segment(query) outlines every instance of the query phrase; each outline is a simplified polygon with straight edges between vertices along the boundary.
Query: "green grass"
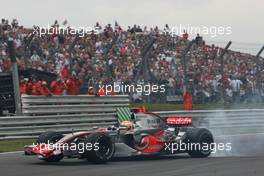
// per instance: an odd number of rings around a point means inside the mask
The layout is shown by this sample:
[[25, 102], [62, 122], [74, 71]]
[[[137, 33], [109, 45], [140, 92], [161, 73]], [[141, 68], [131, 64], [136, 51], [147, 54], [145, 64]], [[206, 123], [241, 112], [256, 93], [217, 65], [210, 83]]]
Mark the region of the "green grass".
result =
[[33, 144], [34, 141], [35, 143], [35, 139], [13, 139], [11, 140], [4, 140], [0, 141], [0, 153], [5, 152], [18, 151], [22, 151], [25, 145], [29, 145]]

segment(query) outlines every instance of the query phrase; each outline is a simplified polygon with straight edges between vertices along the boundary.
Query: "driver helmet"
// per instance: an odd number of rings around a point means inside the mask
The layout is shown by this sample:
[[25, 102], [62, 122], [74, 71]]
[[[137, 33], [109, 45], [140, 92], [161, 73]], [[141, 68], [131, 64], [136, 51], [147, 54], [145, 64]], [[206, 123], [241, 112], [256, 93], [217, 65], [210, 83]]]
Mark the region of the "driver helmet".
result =
[[129, 121], [124, 121], [120, 124], [123, 126], [126, 126], [128, 130], [130, 130], [134, 129], [134, 125], [133, 122]]

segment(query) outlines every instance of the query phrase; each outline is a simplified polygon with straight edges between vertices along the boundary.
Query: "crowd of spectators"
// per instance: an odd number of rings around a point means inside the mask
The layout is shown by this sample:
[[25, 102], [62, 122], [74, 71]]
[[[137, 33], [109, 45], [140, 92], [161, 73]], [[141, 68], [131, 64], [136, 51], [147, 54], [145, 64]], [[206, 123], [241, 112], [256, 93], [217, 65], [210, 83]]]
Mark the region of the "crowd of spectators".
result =
[[[7, 19], [2, 19], [0, 26], [0, 72], [8, 72], [11, 68], [11, 62], [8, 55], [7, 48], [7, 41], [10, 36], [14, 39], [18, 66], [22, 70], [30, 68], [57, 74], [61, 83], [66, 84], [62, 88], [61, 94], [67, 94], [67, 84], [68, 80], [73, 79], [72, 75], [88, 87], [93, 87], [99, 84], [110, 84], [114, 82], [130, 84], [134, 81], [140, 70], [140, 64], [142, 64], [142, 50], [151, 38], [155, 38], [156, 40], [148, 56], [148, 68], [154, 77], [156, 82], [161, 84], [165, 83], [167, 87], [166, 95], [182, 95], [184, 83], [184, 69], [182, 55], [190, 40], [186, 30], [182, 36], [171, 36], [168, 24], [162, 29], [157, 27], [151, 28], [143, 27], [136, 25], [125, 29], [116, 22], [113, 26], [109, 24], [104, 27], [98, 22], [93, 27], [94, 31], [88, 33], [78, 39], [75, 45], [69, 53], [71, 46], [75, 41], [76, 35], [69, 33], [56, 33], [40, 35], [32, 35], [34, 30], [19, 25], [18, 21], [14, 20], [10, 23]], [[252, 55], [229, 50], [224, 57], [224, 77], [221, 76], [221, 63], [219, 56], [223, 49], [212, 45], [207, 45], [198, 34], [194, 43], [187, 54], [186, 67], [188, 86], [194, 96], [194, 100], [201, 103], [206, 102], [218, 101], [223, 97], [231, 101], [251, 101], [255, 97], [264, 97], [264, 78], [263, 61], [257, 64], [256, 58]], [[53, 26], [55, 28], [62, 26], [66, 28], [70, 28], [65, 20], [61, 25], [56, 21]], [[143, 74], [139, 74], [138, 82], [143, 79]]]
[[80, 89], [83, 83], [83, 81], [79, 79], [74, 75], [73, 76], [66, 80], [61, 80], [63, 79], [59, 78], [53, 81], [49, 85], [47, 81], [43, 80], [35, 80], [37, 79], [31, 77], [29, 78], [25, 78], [21, 76], [20, 81], [20, 94], [23, 95], [23, 94], [30, 95], [43, 95], [47, 96], [56, 95], [79, 95], [80, 93]]

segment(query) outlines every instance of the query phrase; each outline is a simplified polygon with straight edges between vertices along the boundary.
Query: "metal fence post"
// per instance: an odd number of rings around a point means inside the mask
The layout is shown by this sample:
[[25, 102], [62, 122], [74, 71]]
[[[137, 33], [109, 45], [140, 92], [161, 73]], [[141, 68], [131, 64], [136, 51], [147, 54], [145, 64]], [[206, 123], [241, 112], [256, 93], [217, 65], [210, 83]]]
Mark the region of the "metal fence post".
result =
[[221, 73], [222, 79], [221, 79], [222, 81], [222, 85], [221, 94], [223, 101], [225, 101], [225, 94], [224, 79], [224, 56], [226, 53], [229, 47], [230, 47], [232, 43], [230, 40], [224, 49], [219, 57], [221, 64]]
[[257, 85], [256, 85], [258, 90], [260, 91], [261, 89], [261, 71], [263, 67], [260, 62], [260, 56], [264, 49], [264, 44], [261, 49], [259, 51], [256, 56], [257, 70], [257, 76], [256, 74], [257, 78]]
[[[145, 84], [149, 81], [150, 81], [150, 77], [153, 76], [151, 73], [149, 66], [148, 58], [149, 56], [148, 57], [149, 52], [151, 49], [156, 40], [155, 38], [152, 38], [144, 48], [143, 48], [141, 56], [142, 57], [142, 61], [140, 63], [140, 69], [138, 70], [134, 80], [135, 83], [137, 83], [139, 77], [141, 72], [142, 72], [144, 81], [144, 85]], [[147, 103], [150, 102], [150, 94], [149, 96], [145, 96], [145, 100]]]
[[18, 67], [17, 65], [15, 52], [13, 39], [11, 38], [9, 38], [8, 43], [8, 49], [12, 64], [12, 76], [13, 84], [14, 94], [16, 110], [16, 115], [21, 115], [21, 101], [19, 85]]
[[183, 76], [183, 81], [184, 83], [183, 88], [183, 92], [186, 92], [187, 90], [187, 81], [188, 83], [187, 78], [187, 59], [186, 57], [191, 48], [195, 41], [196, 40], [192, 40], [192, 41], [188, 43], [187, 47], [185, 48], [183, 53], [182, 56], [182, 62], [184, 75]]

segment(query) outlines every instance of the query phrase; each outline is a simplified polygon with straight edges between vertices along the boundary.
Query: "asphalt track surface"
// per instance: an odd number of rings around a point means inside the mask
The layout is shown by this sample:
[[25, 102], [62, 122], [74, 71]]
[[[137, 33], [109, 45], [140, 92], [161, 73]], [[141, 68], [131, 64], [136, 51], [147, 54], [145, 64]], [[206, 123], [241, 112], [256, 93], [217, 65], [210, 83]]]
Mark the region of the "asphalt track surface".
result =
[[[202, 159], [195, 159], [183, 154], [174, 156], [152, 157], [144, 158], [140, 157], [128, 158], [120, 158], [103, 165], [96, 165], [83, 160], [73, 159], [65, 159], [57, 163], [46, 163], [37, 159], [35, 156], [25, 156], [21, 153], [12, 153], [0, 154], [0, 176], [49, 176], [79, 176], [83, 175], [88, 176], [132, 176], [139, 175], [146, 176], [208, 176], [264, 176], [264, 152], [262, 152], [264, 144], [264, 134], [256, 134], [251, 135], [222, 137], [217, 138], [218, 141], [223, 142], [229, 141], [234, 142], [234, 147], [238, 149], [232, 153], [220, 155], [216, 154], [211, 157]], [[255, 146], [251, 147], [251, 142], [256, 142]]]

